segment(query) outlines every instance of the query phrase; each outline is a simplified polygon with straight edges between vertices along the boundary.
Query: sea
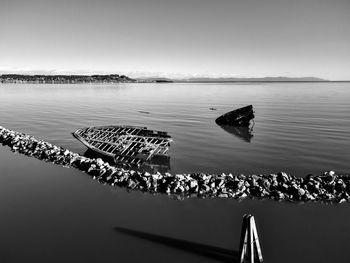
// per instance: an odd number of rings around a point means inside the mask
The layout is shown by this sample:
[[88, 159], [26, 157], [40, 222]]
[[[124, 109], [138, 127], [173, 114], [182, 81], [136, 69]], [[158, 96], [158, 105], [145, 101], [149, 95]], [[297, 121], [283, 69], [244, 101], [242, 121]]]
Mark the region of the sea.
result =
[[[80, 171], [63, 167], [11, 152], [8, 147], [0, 146], [0, 262], [222, 262], [234, 262], [238, 254], [243, 214], [252, 214], [255, 218], [263, 256], [265, 262], [348, 262], [350, 257], [347, 247], [350, 242], [350, 204], [276, 202], [272, 200], [236, 200], [215, 198], [207, 199], [193, 198], [182, 200], [159, 194], [154, 195], [101, 184]], [[319, 175], [331, 169], [339, 174], [350, 174], [350, 83], [344, 82], [303, 83], [281, 82], [277, 83], [134, 83], [68, 84], [0, 84], [0, 126], [25, 133], [81, 154], [88, 154], [86, 147], [71, 135], [78, 128], [102, 125], [135, 125], [168, 132], [173, 139], [169, 152], [169, 161], [151, 166], [154, 171], [173, 173], [197, 173], [268, 174], [283, 171], [302, 178], [310, 174]], [[248, 128], [219, 127], [214, 120], [224, 113], [251, 104], [255, 113], [254, 123]]]

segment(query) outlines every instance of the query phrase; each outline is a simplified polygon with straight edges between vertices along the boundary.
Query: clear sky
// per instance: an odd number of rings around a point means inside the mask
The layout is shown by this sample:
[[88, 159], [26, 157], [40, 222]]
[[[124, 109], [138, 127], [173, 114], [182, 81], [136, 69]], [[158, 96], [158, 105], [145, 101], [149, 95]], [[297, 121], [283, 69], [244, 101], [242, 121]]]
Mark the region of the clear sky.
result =
[[77, 73], [121, 73], [133, 76], [150, 75], [174, 76], [182, 75], [254, 77], [273, 76], [288, 76], [293, 77], [312, 76], [335, 80], [350, 80], [350, 0], [108, 0], [0, 0], [0, 72]]

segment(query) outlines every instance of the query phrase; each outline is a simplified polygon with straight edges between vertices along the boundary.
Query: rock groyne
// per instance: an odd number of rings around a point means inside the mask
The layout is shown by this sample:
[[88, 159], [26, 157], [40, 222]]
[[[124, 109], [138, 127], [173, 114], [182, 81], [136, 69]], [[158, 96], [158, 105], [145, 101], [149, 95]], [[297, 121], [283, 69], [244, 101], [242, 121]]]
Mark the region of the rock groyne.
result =
[[297, 177], [281, 172], [277, 174], [261, 175], [208, 174], [202, 173], [180, 174], [173, 175], [169, 173], [162, 174], [158, 173], [152, 174], [144, 172], [121, 168], [111, 165], [99, 158], [95, 159], [85, 157], [78, 154], [25, 134], [7, 129], [0, 126], [0, 143], [11, 148], [12, 151], [34, 157], [38, 159], [57, 164], [78, 169], [87, 173], [94, 179], [102, 183], [124, 187], [128, 189], [137, 190], [153, 193], [162, 193], [175, 196], [179, 198], [194, 197], [199, 197], [204, 198], [209, 197], [232, 198], [238, 199], [249, 198], [256, 198], [295, 201], [321, 201], [342, 203], [350, 201], [350, 175], [339, 175], [332, 171], [326, 172], [322, 175], [317, 176], [309, 175], [305, 177]]

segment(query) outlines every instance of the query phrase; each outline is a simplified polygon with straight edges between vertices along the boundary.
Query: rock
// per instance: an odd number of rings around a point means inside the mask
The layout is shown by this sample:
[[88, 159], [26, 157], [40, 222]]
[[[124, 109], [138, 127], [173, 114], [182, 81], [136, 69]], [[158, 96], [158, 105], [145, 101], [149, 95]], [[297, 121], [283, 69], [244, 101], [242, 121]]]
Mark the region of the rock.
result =
[[228, 178], [233, 179], [235, 177], [231, 174], [233, 173], [229, 173], [227, 176]]
[[289, 181], [289, 177], [286, 173], [282, 172], [279, 172], [277, 175], [277, 182], [281, 183], [285, 183]]
[[175, 175], [176, 179], [181, 180], [185, 180], [185, 176], [181, 174], [177, 174]]
[[128, 181], [127, 187], [131, 189], [135, 189], [137, 185], [137, 183], [130, 179]]
[[336, 183], [335, 184], [334, 189], [338, 192], [342, 192], [346, 190], [346, 185], [343, 179], [338, 179]]
[[273, 191], [271, 194], [271, 196], [278, 200], [285, 199], [285, 194], [281, 193], [283, 192], [277, 191]]
[[298, 188], [298, 195], [301, 197], [305, 195], [306, 193], [306, 191], [302, 188]]
[[224, 178], [217, 178], [215, 181], [215, 187], [219, 188], [223, 186], [225, 182]]
[[198, 192], [198, 187], [199, 189], [198, 184], [198, 182], [192, 179], [190, 182], [190, 188], [191, 192]]
[[211, 188], [207, 185], [206, 184], [202, 184], [200, 187], [200, 191], [209, 192]]
[[347, 199], [343, 198], [339, 200], [339, 204], [344, 203], [342, 202], [347, 202]]
[[245, 193], [240, 193], [242, 194], [238, 194], [237, 197], [241, 199], [248, 197], [247, 196], [247, 194]]
[[163, 178], [161, 175], [156, 174], [152, 174], [152, 176], [151, 176], [153, 184], [157, 185], [158, 180], [160, 183]]
[[259, 186], [253, 186], [251, 187], [249, 192], [253, 195], [258, 197], [262, 197], [261, 196], [263, 192], [263, 189]]
[[104, 162], [101, 158], [97, 158], [96, 161], [96, 165], [101, 166], [105, 163]]
[[322, 181], [329, 182], [333, 182], [336, 178], [336, 176], [334, 171], [327, 171], [329, 172], [325, 172], [323, 176], [320, 177]]
[[333, 171], [329, 171], [324, 174], [328, 174], [330, 176], [334, 176], [335, 174], [335, 172]]
[[246, 178], [247, 177], [243, 174], [240, 174], [237, 178], [241, 180], [245, 180]]

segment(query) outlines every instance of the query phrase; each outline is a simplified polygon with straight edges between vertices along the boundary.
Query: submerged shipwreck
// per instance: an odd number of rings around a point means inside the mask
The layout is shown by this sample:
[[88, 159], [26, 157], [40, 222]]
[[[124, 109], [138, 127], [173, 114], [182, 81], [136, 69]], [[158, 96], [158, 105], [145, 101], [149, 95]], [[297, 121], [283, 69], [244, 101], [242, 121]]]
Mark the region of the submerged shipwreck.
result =
[[254, 123], [251, 125], [252, 121], [255, 117], [252, 104], [247, 106], [243, 107], [226, 113], [217, 118], [215, 121], [219, 126], [227, 132], [236, 136], [244, 141], [249, 143], [253, 137], [253, 134], [252, 134]]
[[83, 128], [76, 130], [72, 135], [94, 152], [113, 159], [116, 164], [126, 165], [139, 167], [157, 157], [160, 157], [164, 159], [169, 159], [168, 152], [170, 144], [172, 140], [170, 135], [163, 131], [150, 130], [145, 127], [127, 126], [98, 126], [94, 127]]
[[252, 105], [248, 105], [248, 106], [237, 109], [226, 113], [222, 115], [216, 119], [216, 123], [219, 125], [229, 125], [243, 127], [248, 127], [250, 124], [251, 120], [253, 120], [255, 116], [254, 114], [253, 107]]

